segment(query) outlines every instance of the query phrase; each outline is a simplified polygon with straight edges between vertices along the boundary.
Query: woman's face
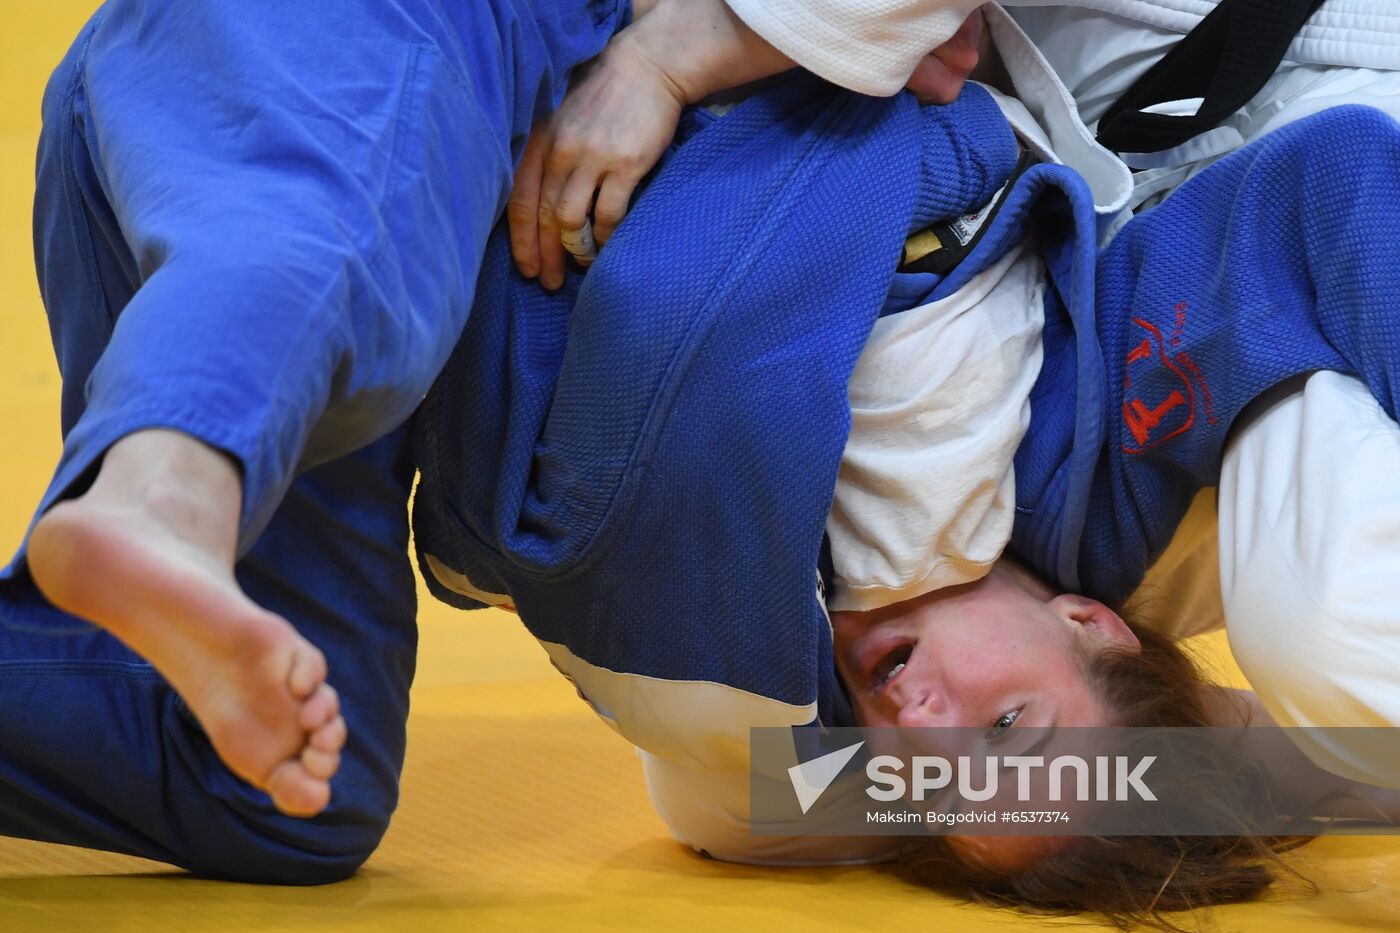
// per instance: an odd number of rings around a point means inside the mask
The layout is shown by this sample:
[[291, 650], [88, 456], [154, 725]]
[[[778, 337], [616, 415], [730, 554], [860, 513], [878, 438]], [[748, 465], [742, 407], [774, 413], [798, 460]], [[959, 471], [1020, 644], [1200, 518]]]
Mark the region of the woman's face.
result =
[[1107, 724], [1110, 717], [1086, 678], [1086, 661], [1106, 647], [1136, 648], [1137, 640], [1119, 617], [1101, 603], [1074, 595], [1055, 596], [1018, 568], [1002, 561], [982, 580], [869, 612], [832, 613], [836, 664], [862, 726], [985, 728], [994, 735], [1016, 727], [1090, 726]]
[[[1135, 650], [1139, 642], [1118, 615], [1099, 602], [1072, 595], [1055, 595], [1023, 571], [1002, 561], [984, 579], [869, 612], [832, 613], [836, 664], [861, 726], [950, 727], [983, 729], [993, 739], [1012, 729], [1097, 726], [1110, 724], [1110, 714], [1086, 678], [1086, 661], [1107, 647]], [[963, 856], [994, 870], [1015, 871], [1059, 848], [1065, 839], [1045, 836], [968, 836], [951, 840]]]

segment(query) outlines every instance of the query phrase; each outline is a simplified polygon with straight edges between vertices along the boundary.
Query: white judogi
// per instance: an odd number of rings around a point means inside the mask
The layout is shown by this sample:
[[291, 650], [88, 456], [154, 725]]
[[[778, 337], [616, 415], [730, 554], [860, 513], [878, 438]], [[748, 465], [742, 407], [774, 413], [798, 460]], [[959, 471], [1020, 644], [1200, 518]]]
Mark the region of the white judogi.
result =
[[[1135, 172], [1134, 207], [1151, 205], [1221, 157], [1287, 123], [1340, 104], [1364, 103], [1394, 114], [1400, 111], [1400, 9], [1382, 0], [1328, 1], [1303, 29], [1273, 77], [1255, 97], [1217, 127], [1164, 152], [1123, 155]], [[1214, 3], [1186, 0], [1148, 2], [1144, 0], [1048, 5], [1012, 0], [1004, 5], [1041, 50], [1074, 97], [1085, 125], [1093, 128], [1112, 103], [1193, 26]], [[1153, 107], [1159, 113], [1194, 114], [1200, 99], [1186, 99]]]
[[[950, 38], [969, 13], [981, 5], [975, 0], [726, 0], [733, 11], [768, 42], [807, 69], [847, 88], [875, 95], [895, 94], [905, 83], [919, 60], [930, 50]], [[1289, 61], [1315, 65], [1400, 70], [1400, 19], [1391, 0], [1330, 0], [1305, 25], [1289, 50]], [[1084, 44], [1071, 51], [1090, 60], [1120, 41], [1135, 42], [1134, 29], [1147, 26], [1168, 44], [1189, 31], [1216, 6], [1215, 0], [1008, 0], [1001, 6], [1020, 9], [1045, 7], [1069, 11], [1069, 16], [1091, 24]], [[1093, 92], [1106, 97], [1104, 108], [1165, 50], [1164, 45], [1137, 70], [1092, 70], [1104, 84]], [[1026, 29], [1038, 43], [1042, 36], [1037, 28]], [[1057, 66], [1070, 59], [1050, 55]], [[1072, 87], [1077, 83], [1060, 73]]]

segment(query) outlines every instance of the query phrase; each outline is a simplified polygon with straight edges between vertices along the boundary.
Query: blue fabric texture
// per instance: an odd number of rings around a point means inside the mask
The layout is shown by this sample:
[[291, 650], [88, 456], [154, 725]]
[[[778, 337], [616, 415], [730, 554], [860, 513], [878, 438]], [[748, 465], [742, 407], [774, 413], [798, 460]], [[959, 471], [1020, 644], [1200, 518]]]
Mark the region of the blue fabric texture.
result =
[[[40, 283], [62, 372], [64, 454], [42, 508], [74, 489], [114, 440], [143, 427], [177, 428], [230, 452], [242, 465], [245, 487], [239, 551], [246, 554], [296, 474], [361, 447], [407, 420], [435, 378], [465, 324], [488, 235], [505, 208], [513, 169], [532, 124], [560, 100], [570, 68], [594, 55], [630, 13], [627, 0], [471, 0], [323, 0], [185, 4], [169, 0], [115, 0], [98, 10], [47, 89], [39, 174], [64, 180], [40, 187], [35, 209], [35, 241]], [[52, 309], [91, 305], [91, 315], [55, 314]]]
[[[884, 100], [859, 97], [803, 76], [777, 85], [696, 134], [669, 159], [587, 275], [576, 275], [555, 295], [515, 276], [501, 230], [489, 244], [482, 285], [463, 338], [417, 419], [416, 454], [422, 472], [413, 521], [420, 549], [486, 593], [509, 595], [531, 633], [607, 670], [674, 680], [706, 680], [797, 705], [819, 702], [823, 721], [832, 722], [842, 698], [830, 660], [830, 628], [818, 597], [817, 558], [850, 418], [845, 386], [870, 329], [885, 303], [908, 231], [980, 206], [1006, 181], [1018, 155], [1013, 135], [990, 96], [973, 87], [949, 108], [921, 108], [908, 96]], [[460, 607], [480, 605], [440, 584], [427, 561], [423, 569], [436, 595]]]
[[[1379, 111], [1355, 106], [1330, 110], [1280, 129], [1222, 161], [1125, 227], [1101, 256], [1097, 270], [1097, 324], [1077, 319], [1066, 302], [1052, 295], [1044, 340], [1045, 366], [1033, 392], [1031, 426], [1016, 459], [1018, 514], [1013, 541], [1022, 555], [1060, 586], [1116, 602], [1128, 596], [1166, 545], [1198, 489], [1217, 483], [1226, 438], [1239, 412], [1262, 392], [1296, 374], [1324, 369], [1356, 375], [1366, 383], [1387, 413], [1396, 417], [1400, 373], [1400, 124]], [[1096, 354], [1108, 365], [1108, 379], [1086, 379], [1079, 363]], [[1067, 388], [1079, 379], [1079, 408], [1070, 406]], [[1068, 492], [1087, 486], [1090, 495], [1073, 501]]]
[[[176, 427], [230, 451], [245, 470], [240, 583], [326, 651], [354, 731], [331, 810], [313, 822], [288, 820], [227, 773], [170, 687], [112, 639], [47, 606], [15, 562], [0, 583], [0, 832], [142, 854], [224, 877], [308, 883], [344, 877], [374, 848], [395, 802], [415, 638], [404, 510], [415, 463], [423, 471], [414, 518], [419, 548], [485, 592], [509, 595], [532, 632], [605, 669], [667, 679], [713, 681], [791, 704], [815, 704], [822, 723], [847, 722], [817, 580], [823, 533], [849, 421], [845, 384], [874, 321], [901, 283], [893, 273], [908, 231], [980, 207], [1012, 172], [1017, 146], [996, 105], [975, 87], [946, 109], [856, 96], [804, 76], [781, 82], [721, 120], [692, 122], [594, 268], [552, 295], [515, 275], [499, 219], [514, 158], [532, 120], [556, 101], [566, 69], [596, 51], [627, 14], [617, 3], [411, 2], [188, 4], [123, 0], [102, 9], [57, 72], [46, 97], [35, 228], [40, 277], [64, 381], [65, 453], [45, 503], [75, 491], [111, 442], [142, 427]], [[1286, 128], [1204, 173], [1096, 255], [1098, 223], [1086, 183], [1064, 166], [1037, 166], [1021, 177], [972, 254], [945, 279], [917, 283], [934, 299], [950, 294], [1033, 229], [1051, 274], [1044, 361], [1027, 440], [1018, 457], [1017, 548], [1060, 584], [1111, 597], [1138, 579], [1197, 487], [1214, 479], [1229, 422], [1252, 397], [1296, 372], [1325, 367], [1360, 374], [1394, 416], [1400, 129], [1379, 113], [1349, 107]], [[481, 605], [444, 586], [424, 567], [436, 595], [464, 608]]]
[[0, 582], [0, 833], [137, 854], [226, 879], [305, 884], [349, 876], [378, 845], [397, 800], [416, 647], [416, 592], [408, 546], [408, 499], [414, 476], [406, 422], [456, 340], [469, 309], [481, 254], [507, 195], [514, 160], [534, 119], [555, 104], [570, 66], [595, 54], [628, 13], [617, 0], [333, 0], [225, 4], [115, 0], [97, 12], [50, 80], [38, 159], [35, 240], [39, 277], [63, 380], [64, 456], [43, 505], [76, 491], [110, 443], [144, 427], [178, 428], [234, 454], [244, 469], [245, 501], [237, 579], [252, 600], [287, 619], [325, 653], [351, 731], [328, 810], [311, 821], [289, 818], [223, 767], [191, 713], [159, 675], [114, 638], [48, 605], [16, 559]]

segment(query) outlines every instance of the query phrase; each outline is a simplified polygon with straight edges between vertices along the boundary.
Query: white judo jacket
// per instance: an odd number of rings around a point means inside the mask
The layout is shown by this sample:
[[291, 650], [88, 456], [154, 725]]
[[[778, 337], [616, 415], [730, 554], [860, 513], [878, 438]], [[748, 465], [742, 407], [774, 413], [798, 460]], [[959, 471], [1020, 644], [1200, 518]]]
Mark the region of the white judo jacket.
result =
[[[982, 5], [976, 0], [727, 0], [733, 11], [761, 36], [804, 67], [833, 82], [863, 93], [886, 95], [898, 92], [926, 51], [946, 41], [973, 10]], [[1400, 70], [1400, 11], [1391, 0], [1329, 0], [1306, 24], [1289, 51], [1288, 60], [1304, 64]], [[1216, 0], [1076, 0], [1068, 3], [1051, 0], [1007, 0], [1002, 5], [1009, 8], [1051, 7], [1090, 10], [1180, 36], [1188, 32], [1216, 6]], [[1106, 17], [1101, 20], [1102, 41], [1119, 38]]]

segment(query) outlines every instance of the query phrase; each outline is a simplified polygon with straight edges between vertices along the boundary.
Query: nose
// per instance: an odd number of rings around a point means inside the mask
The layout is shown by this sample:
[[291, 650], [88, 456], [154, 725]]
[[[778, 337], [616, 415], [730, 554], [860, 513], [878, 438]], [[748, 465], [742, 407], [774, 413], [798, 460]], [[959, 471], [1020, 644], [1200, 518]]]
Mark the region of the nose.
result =
[[945, 705], [939, 693], [924, 685], [914, 685], [894, 696], [898, 709], [895, 723], [901, 727], [917, 728], [944, 725]]

